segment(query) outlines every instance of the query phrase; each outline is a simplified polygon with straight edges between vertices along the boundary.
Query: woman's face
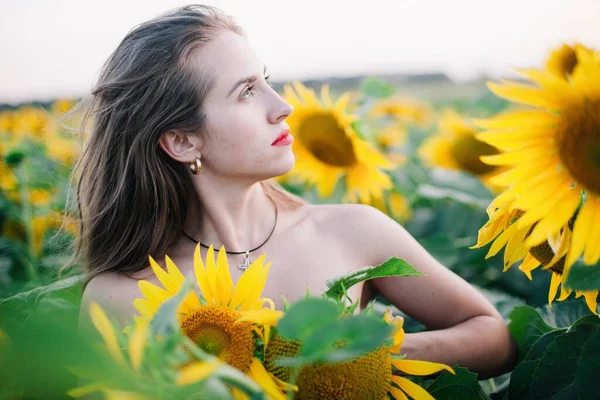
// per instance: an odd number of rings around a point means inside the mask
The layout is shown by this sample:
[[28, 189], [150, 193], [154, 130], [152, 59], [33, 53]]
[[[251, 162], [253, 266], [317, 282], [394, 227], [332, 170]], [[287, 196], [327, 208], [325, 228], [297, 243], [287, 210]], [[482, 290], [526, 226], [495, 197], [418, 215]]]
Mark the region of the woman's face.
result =
[[213, 85], [204, 102], [203, 109], [206, 119], [203, 138], [202, 155], [203, 168], [209, 168], [215, 175], [248, 178], [252, 180], [262, 180], [287, 173], [293, 166], [295, 160], [290, 145], [276, 146], [272, 145], [282, 132], [288, 129], [285, 119], [292, 113], [293, 107], [287, 103], [273, 90], [265, 79], [266, 75], [265, 67], [250, 46], [246, 38], [227, 30], [222, 30], [215, 39], [207, 43], [195, 53], [200, 67], [207, 67], [214, 80]]

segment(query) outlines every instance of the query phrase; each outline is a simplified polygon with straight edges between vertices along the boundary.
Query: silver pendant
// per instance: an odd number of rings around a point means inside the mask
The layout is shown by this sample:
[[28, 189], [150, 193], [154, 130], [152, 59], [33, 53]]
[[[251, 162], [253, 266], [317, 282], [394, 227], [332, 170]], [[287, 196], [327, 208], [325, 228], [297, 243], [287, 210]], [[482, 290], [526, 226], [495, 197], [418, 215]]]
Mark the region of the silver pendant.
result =
[[251, 262], [249, 256], [249, 251], [246, 251], [245, 256], [245, 258], [243, 264], [239, 264], [238, 267], [240, 270], [245, 271], [250, 267]]

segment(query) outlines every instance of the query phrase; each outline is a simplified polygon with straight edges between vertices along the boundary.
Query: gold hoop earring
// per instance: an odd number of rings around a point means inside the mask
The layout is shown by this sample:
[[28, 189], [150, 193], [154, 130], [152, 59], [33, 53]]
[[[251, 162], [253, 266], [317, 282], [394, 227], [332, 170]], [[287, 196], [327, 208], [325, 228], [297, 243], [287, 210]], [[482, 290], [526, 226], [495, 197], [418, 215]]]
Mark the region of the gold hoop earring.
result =
[[189, 168], [192, 174], [196, 175], [200, 173], [202, 165], [201, 166], [201, 161], [199, 156], [197, 156], [194, 161], [189, 163]]

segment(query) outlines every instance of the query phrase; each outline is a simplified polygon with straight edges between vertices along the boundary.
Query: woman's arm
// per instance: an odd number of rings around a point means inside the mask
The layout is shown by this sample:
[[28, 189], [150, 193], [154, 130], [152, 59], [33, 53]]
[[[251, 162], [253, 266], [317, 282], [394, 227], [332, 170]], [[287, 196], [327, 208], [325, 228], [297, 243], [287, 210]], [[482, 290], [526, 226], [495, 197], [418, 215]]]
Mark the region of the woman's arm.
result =
[[339, 218], [340, 224], [351, 225], [344, 228], [353, 245], [368, 256], [364, 263], [375, 266], [393, 256], [401, 257], [426, 276], [418, 277], [391, 277], [372, 280], [368, 283], [385, 298], [408, 315], [426, 325], [431, 331], [406, 335], [402, 352], [409, 358], [439, 362], [451, 365], [458, 364], [480, 374], [480, 379], [501, 374], [512, 369], [516, 360], [517, 348], [502, 317], [488, 300], [472, 286], [433, 258], [404, 228], [386, 215], [371, 206], [351, 206], [353, 217]]

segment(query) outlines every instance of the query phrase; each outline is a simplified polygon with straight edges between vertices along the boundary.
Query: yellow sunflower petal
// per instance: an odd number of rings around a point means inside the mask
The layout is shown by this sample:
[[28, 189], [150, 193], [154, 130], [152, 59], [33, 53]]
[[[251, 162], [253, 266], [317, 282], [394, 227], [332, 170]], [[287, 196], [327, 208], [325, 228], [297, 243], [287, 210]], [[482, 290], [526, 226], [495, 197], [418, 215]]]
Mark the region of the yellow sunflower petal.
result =
[[165, 289], [159, 287], [145, 280], [140, 280], [138, 283], [138, 287], [141, 293], [145, 298], [150, 299], [150, 298], [155, 299], [158, 301], [162, 301], [170, 297], [172, 294], [168, 293]]
[[[240, 277], [235, 287], [230, 305], [230, 307], [235, 308], [243, 304], [252, 304], [258, 301], [260, 294], [254, 298], [250, 297], [253, 293], [253, 289], [257, 287], [257, 282], [260, 278], [263, 263], [264, 263], [266, 256], [263, 254], [253, 262], [247, 270]], [[261, 294], [264, 287], [265, 286], [259, 287]]]
[[532, 271], [540, 266], [541, 264], [533, 255], [529, 254], [528, 254], [523, 261], [519, 267], [519, 271], [520, 270], [527, 276], [529, 280], [533, 280], [532, 279], [531, 271]]
[[547, 148], [544, 146], [535, 146], [506, 153], [502, 153], [495, 155], [481, 156], [480, 160], [489, 165], [508, 165], [519, 164], [530, 161], [532, 159], [542, 159], [547, 157]]
[[138, 311], [144, 310], [144, 314], [147, 316], [156, 312], [164, 300], [172, 296], [167, 291], [149, 282], [141, 279], [138, 283], [138, 287], [141, 293], [144, 297], [144, 299], [135, 299], [144, 304]]
[[206, 303], [210, 305], [214, 304], [214, 300], [215, 296], [213, 293], [211, 286], [208, 279], [205, 266], [203, 262], [200, 250], [200, 245], [198, 244], [195, 249], [194, 254], [194, 272], [199, 286]]
[[167, 272], [172, 279], [175, 284], [179, 287], [182, 285], [185, 280], [184, 276], [176, 265], [169, 256], [165, 256], [165, 259], [167, 268]]
[[178, 291], [180, 287], [177, 283], [176, 279], [167, 272], [150, 256], [149, 257], [150, 265], [154, 273], [160, 282], [163, 286], [169, 293], [174, 294]]
[[332, 108], [333, 104], [331, 100], [329, 86], [328, 84], [323, 84], [321, 88], [321, 98], [326, 108]]
[[415, 400], [435, 400], [427, 391], [420, 386], [406, 378], [398, 376], [392, 376], [392, 381], [397, 385], [405, 392]]
[[591, 217], [593, 222], [589, 231], [586, 245], [584, 253], [584, 263], [588, 265], [593, 265], [597, 263], [600, 258], [600, 201], [590, 196], [589, 201], [591, 205], [590, 209], [595, 211]]
[[233, 284], [224, 246], [221, 246], [218, 253], [217, 260], [217, 268], [219, 283], [219, 285], [222, 289], [223, 300], [223, 305], [227, 305], [231, 301]]
[[517, 230], [517, 225], [518, 224], [514, 223], [511, 225], [502, 232], [494, 242], [486, 255], [486, 259], [491, 257], [495, 255], [506, 245], [508, 241], [514, 234]]
[[90, 315], [92, 322], [102, 337], [106, 345], [109, 352], [115, 361], [122, 366], [127, 365], [118, 343], [114, 328], [104, 311], [95, 301], [90, 304]]
[[332, 195], [337, 183], [339, 179], [343, 173], [343, 169], [339, 168], [331, 168], [325, 171], [324, 171], [317, 183], [317, 189], [319, 196], [326, 198]]
[[223, 288], [220, 287], [218, 277], [218, 272], [216, 266], [214, 254], [214, 248], [212, 244], [207, 251], [205, 262], [206, 270], [206, 275], [213, 294], [213, 300], [215, 305], [223, 305]]
[[551, 307], [553, 301], [556, 297], [557, 292], [559, 286], [561, 282], [561, 276], [555, 273], [552, 273], [550, 285], [548, 295], [548, 303]]
[[488, 119], [476, 119], [472, 120], [473, 124], [481, 128], [490, 130], [501, 129], [513, 129], [516, 127], [523, 127], [523, 128], [547, 126], [555, 122], [557, 118], [555, 115], [543, 110], [520, 110], [518, 111], [513, 111], [501, 114]]
[[280, 318], [285, 314], [281, 311], [272, 310], [268, 309], [258, 309], [254, 310], [249, 310], [240, 312], [241, 317], [237, 321], [249, 321], [256, 324], [263, 325], [275, 326]]
[[392, 360], [392, 365], [398, 369], [410, 375], [423, 376], [430, 375], [441, 371], [446, 370], [453, 374], [455, 374], [454, 370], [450, 367], [444, 364], [424, 361], [416, 360], [410, 360], [402, 359], [400, 360]]
[[509, 131], [505, 130], [501, 131], [487, 131], [476, 135], [477, 139], [504, 151], [513, 151], [522, 148], [547, 145], [552, 138], [552, 131], [551, 127], [537, 127], [535, 128], [520, 128]]
[[293, 85], [297, 92], [302, 96], [303, 100], [310, 104], [312, 106], [317, 108], [321, 108], [321, 104], [319, 100], [316, 95], [314, 90], [305, 86], [299, 82], [294, 82]]
[[252, 288], [251, 292], [246, 300], [246, 302], [242, 303], [241, 308], [242, 310], [253, 309], [257, 308], [263, 303], [260, 299], [261, 295], [267, 279], [269, 270], [270, 270], [271, 262], [267, 262], [262, 264], [256, 279], [255, 284]]
[[586, 242], [593, 227], [594, 222], [593, 218], [596, 211], [596, 204], [589, 198], [580, 210], [574, 225], [572, 239], [570, 249], [565, 262], [565, 268], [570, 268], [583, 252], [586, 245]]
[[572, 289], [568, 289], [563, 285], [561, 285], [561, 292], [559, 298], [556, 300], [561, 302], [565, 300], [569, 297], [572, 292]]
[[531, 80], [531, 81], [536, 83], [544, 89], [547, 96], [552, 99], [554, 104], [559, 104], [565, 100], [564, 98], [566, 94], [570, 92], [568, 82], [545, 70], [533, 69], [521, 69], [517, 71]]
[[399, 389], [394, 387], [390, 387], [389, 392], [392, 396], [394, 400], [409, 400], [407, 396]]
[[490, 178], [490, 183], [502, 186], [512, 185], [518, 182], [525, 181], [530, 181], [540, 175], [540, 170], [546, 170], [555, 164], [555, 160], [551, 158], [550, 158], [532, 163], [521, 164], [513, 167]]
[[258, 359], [254, 358], [250, 367], [249, 375], [267, 394], [271, 399], [280, 400], [286, 400], [287, 396], [283, 392], [276, 383], [271, 374], [268, 373], [262, 363]]
[[[558, 192], [559, 193], [570, 187], [569, 177], [564, 174], [558, 173], [550, 173], [541, 181], [538, 182], [535, 186], [536, 191], [527, 193], [522, 192], [523, 196], [515, 201], [513, 205], [516, 208], [526, 210], [530, 210], [540, 205], [540, 203], [544, 204], [555, 200], [553, 196]], [[528, 225], [532, 222], [530, 221], [521, 223], [525, 219], [522, 217], [519, 221], [521, 226]], [[516, 188], [513, 190], [517, 191], [519, 189]]]
[[140, 320], [136, 325], [133, 333], [129, 339], [129, 354], [132, 365], [135, 371], [139, 371], [141, 365], [143, 354], [144, 347], [145, 347], [149, 332], [148, 330], [149, 324], [149, 320]]
[[562, 199], [555, 203], [556, 204], [548, 209], [554, 211], [546, 213], [533, 230], [528, 239], [527, 243], [535, 244], [543, 242], [550, 234], [557, 232], [569, 221], [578, 207], [580, 202], [580, 197], [578, 191], [571, 190], [565, 193], [568, 194]]
[[583, 291], [581, 292], [585, 299], [586, 304], [590, 310], [590, 311], [596, 315], [598, 315], [597, 308], [598, 308], [597, 303], [598, 291]]
[[348, 107], [348, 105], [351, 99], [351, 94], [347, 92], [346, 92], [340, 96], [337, 101], [335, 108], [336, 113], [341, 114], [345, 113]]
[[512, 265], [526, 257], [530, 249], [523, 243], [527, 235], [528, 231], [527, 229], [522, 229], [517, 231], [507, 242], [504, 254], [504, 271], [507, 271]]
[[210, 376], [222, 364], [219, 359], [215, 359], [209, 362], [201, 361], [190, 364], [181, 369], [176, 379], [176, 383], [181, 386], [192, 384], [202, 380]]
[[513, 82], [504, 82], [501, 85], [489, 82], [487, 86], [493, 92], [500, 97], [515, 102], [536, 107], [540, 107], [552, 110], [557, 108], [557, 105], [550, 100], [546, 93], [541, 89], [526, 85], [511, 83]]

